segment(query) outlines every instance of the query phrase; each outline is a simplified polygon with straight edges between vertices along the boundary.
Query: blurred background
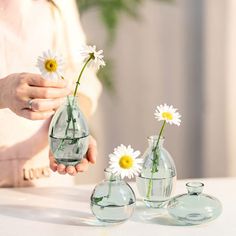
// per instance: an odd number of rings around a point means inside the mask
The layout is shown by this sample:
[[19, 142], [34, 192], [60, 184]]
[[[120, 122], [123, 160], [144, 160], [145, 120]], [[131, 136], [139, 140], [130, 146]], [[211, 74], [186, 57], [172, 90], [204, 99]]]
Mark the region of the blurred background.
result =
[[164, 103], [171, 104], [178, 109], [182, 117], [181, 126], [166, 126], [165, 131], [165, 147], [171, 153], [177, 168], [178, 178], [236, 176], [236, 101], [235, 97], [236, 79], [236, 27], [236, 0], [128, 0], [109, 0], [78, 0], [81, 19], [88, 43], [97, 45], [99, 49], [104, 49], [106, 59], [108, 66], [99, 75], [103, 83], [103, 93], [100, 99], [98, 108], [91, 122], [91, 130], [99, 145], [99, 161], [88, 172], [78, 176], [77, 183], [88, 183], [95, 182], [103, 178], [103, 170], [106, 166], [108, 161], [108, 154], [112, 152], [115, 147], [122, 143], [126, 145], [131, 144], [133, 148], [143, 152], [147, 147], [147, 137], [159, 132], [161, 123], [154, 119], [154, 111], [156, 106]]

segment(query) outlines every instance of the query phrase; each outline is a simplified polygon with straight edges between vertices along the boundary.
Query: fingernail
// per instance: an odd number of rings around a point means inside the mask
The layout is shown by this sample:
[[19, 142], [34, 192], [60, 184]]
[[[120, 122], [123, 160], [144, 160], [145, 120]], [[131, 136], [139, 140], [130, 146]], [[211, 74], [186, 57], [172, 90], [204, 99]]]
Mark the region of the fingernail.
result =
[[57, 169], [57, 165], [56, 164], [52, 166], [52, 170], [55, 172]]
[[82, 171], [81, 166], [77, 166], [76, 169], [78, 172]]
[[58, 171], [65, 171], [65, 166], [61, 164], [59, 164], [58, 167]]

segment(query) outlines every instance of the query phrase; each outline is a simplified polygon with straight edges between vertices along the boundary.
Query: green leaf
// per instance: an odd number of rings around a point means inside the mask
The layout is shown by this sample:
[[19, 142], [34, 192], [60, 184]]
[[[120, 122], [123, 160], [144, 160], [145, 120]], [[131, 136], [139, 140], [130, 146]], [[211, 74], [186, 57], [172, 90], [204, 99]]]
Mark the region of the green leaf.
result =
[[160, 151], [159, 148], [155, 148], [152, 150], [153, 154], [152, 169], [152, 173], [154, 173], [158, 172], [159, 160]]
[[96, 197], [98, 198], [95, 197], [92, 199], [93, 203], [97, 204], [98, 202], [102, 201], [103, 197]]
[[75, 138], [71, 140], [70, 145], [77, 143], [78, 139], [76, 138]]
[[77, 147], [76, 152], [76, 154], [79, 154], [80, 148], [81, 147]]
[[70, 102], [67, 106], [67, 114], [68, 118], [67, 122], [69, 123], [71, 121], [72, 117], [72, 108], [70, 104]]

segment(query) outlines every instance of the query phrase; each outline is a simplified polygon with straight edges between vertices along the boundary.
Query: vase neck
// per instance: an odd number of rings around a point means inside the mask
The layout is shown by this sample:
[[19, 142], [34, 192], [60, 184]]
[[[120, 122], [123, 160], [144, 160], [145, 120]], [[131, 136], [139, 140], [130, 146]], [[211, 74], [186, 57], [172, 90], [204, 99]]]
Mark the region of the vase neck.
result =
[[148, 137], [149, 148], [150, 147], [156, 147], [157, 143], [158, 142], [158, 146], [160, 148], [164, 147], [163, 146], [164, 141], [164, 137], [161, 136], [159, 140], [159, 142], [158, 140], [158, 136], [156, 135], [155, 135]]
[[66, 98], [66, 103], [72, 105], [77, 105], [77, 100], [78, 98], [77, 97], [72, 95], [68, 95]]
[[108, 169], [110, 168], [107, 168], [104, 170], [105, 178], [107, 181], [120, 181], [121, 179], [121, 177], [120, 176], [116, 176]]
[[203, 190], [204, 184], [200, 182], [190, 182], [186, 184], [187, 190], [188, 190], [188, 194], [193, 195], [197, 195], [201, 194]]

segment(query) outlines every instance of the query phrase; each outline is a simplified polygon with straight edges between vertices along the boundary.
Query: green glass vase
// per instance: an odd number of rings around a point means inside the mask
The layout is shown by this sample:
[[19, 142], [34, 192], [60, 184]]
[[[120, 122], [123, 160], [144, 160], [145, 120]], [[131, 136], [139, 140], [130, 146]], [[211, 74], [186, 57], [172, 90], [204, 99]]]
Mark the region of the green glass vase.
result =
[[105, 170], [106, 179], [97, 185], [92, 192], [90, 204], [92, 212], [97, 219], [104, 222], [112, 223], [116, 223], [125, 221], [131, 217], [134, 211], [136, 202], [136, 198], [134, 193], [130, 185], [120, 178], [119, 177], [115, 177], [110, 174], [108, 170]]
[[50, 148], [54, 156], [57, 163], [66, 165], [67, 166], [71, 165], [73, 166], [81, 162], [88, 149], [89, 137], [89, 131], [87, 123], [85, 118], [79, 107], [77, 100], [77, 97], [72, 96], [68, 96], [65, 102], [57, 111], [53, 117], [49, 129], [49, 142]]
[[208, 195], [202, 193], [204, 184], [199, 182], [191, 182], [186, 184], [187, 189], [188, 193], [176, 196], [168, 203], [168, 211], [171, 216], [178, 222], [184, 225], [195, 225], [208, 222], [217, 218], [221, 214], [222, 210], [222, 206], [219, 200], [212, 196]]
[[144, 161], [142, 169], [140, 175], [136, 177], [136, 180], [138, 191], [147, 207], [156, 208], [165, 208], [169, 200], [172, 196], [175, 188], [176, 178], [176, 170], [174, 162], [169, 152], [163, 147], [164, 139], [162, 136], [159, 141], [158, 146], [157, 145], [158, 136], [150, 136], [148, 139], [148, 147], [144, 153], [143, 156]]

